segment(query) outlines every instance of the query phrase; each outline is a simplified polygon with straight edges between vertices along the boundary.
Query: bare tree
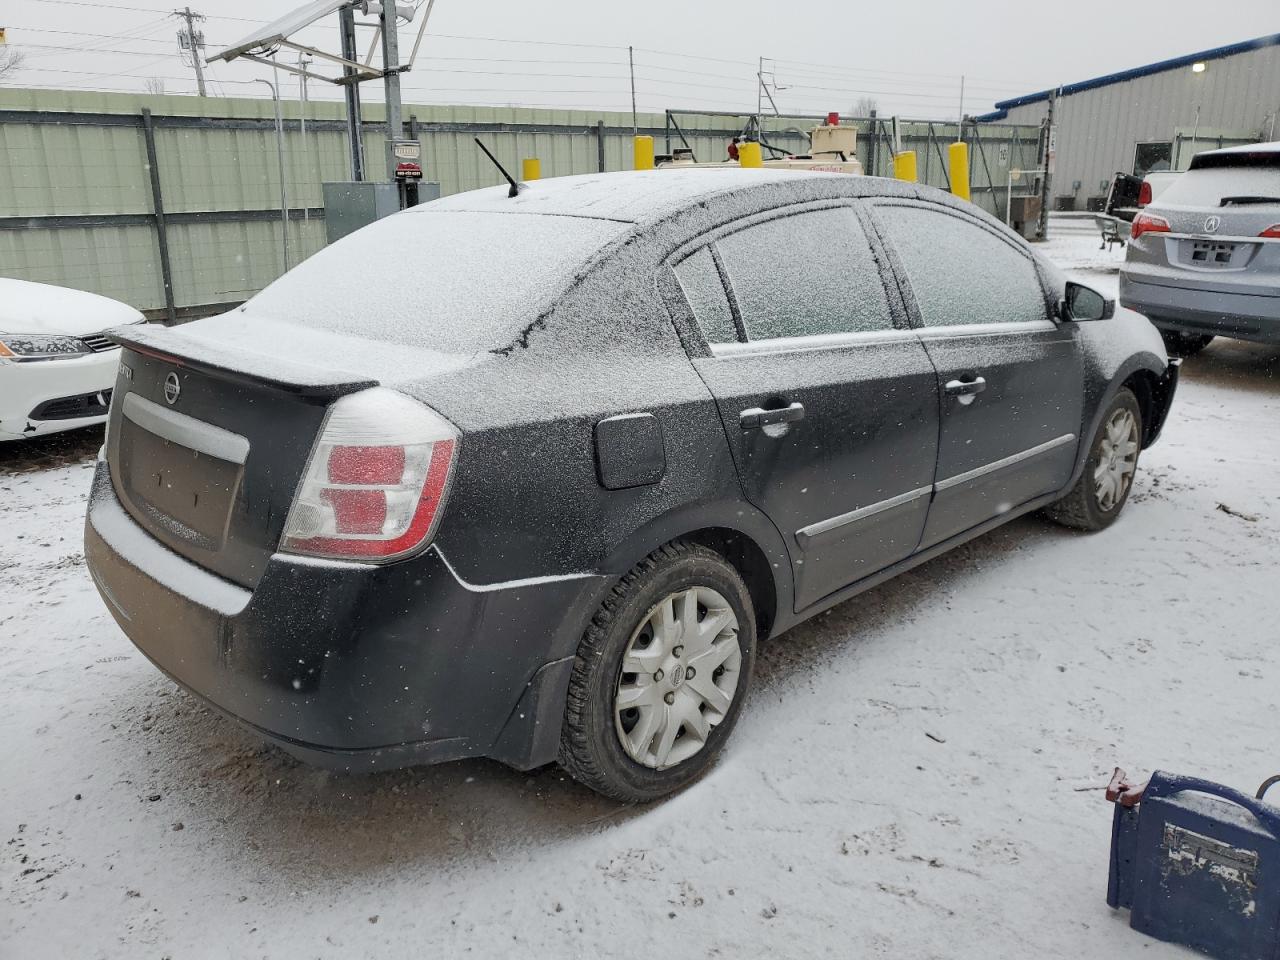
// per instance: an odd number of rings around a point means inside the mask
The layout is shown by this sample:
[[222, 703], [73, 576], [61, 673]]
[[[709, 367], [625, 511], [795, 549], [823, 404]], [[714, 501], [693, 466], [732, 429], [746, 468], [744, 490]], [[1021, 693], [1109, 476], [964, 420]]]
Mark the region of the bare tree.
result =
[[144, 80], [144, 88], [147, 93], [155, 95], [162, 95], [166, 92], [164, 79], [155, 77]]
[[861, 96], [851, 108], [851, 115], [858, 118], [865, 118], [870, 116], [872, 112], [876, 111], [878, 107], [878, 102], [874, 97], [868, 96]]
[[21, 51], [6, 47], [0, 47], [0, 82], [4, 82], [13, 75], [21, 71], [25, 61], [25, 54]]

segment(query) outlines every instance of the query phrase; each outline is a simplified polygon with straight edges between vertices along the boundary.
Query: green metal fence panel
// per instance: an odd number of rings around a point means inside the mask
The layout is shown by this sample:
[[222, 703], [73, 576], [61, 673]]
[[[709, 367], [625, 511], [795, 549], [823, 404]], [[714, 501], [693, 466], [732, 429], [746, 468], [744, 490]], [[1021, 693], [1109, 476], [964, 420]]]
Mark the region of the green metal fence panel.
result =
[[[157, 317], [167, 314], [142, 113], [151, 111], [177, 315], [198, 315], [247, 299], [284, 271], [277, 137], [272, 101], [76, 91], [2, 89], [0, 101], [0, 274], [81, 288], [126, 301]], [[442, 195], [499, 184], [502, 177], [472, 142], [477, 134], [514, 175], [523, 157], [539, 157], [544, 177], [597, 172], [602, 148], [606, 170], [632, 168], [632, 119], [629, 113], [409, 104], [403, 109], [407, 124], [419, 132], [426, 178], [440, 181]], [[299, 102], [282, 102], [290, 266], [325, 245], [321, 183], [349, 178], [343, 104], [325, 101], [307, 104], [304, 120]], [[970, 124], [964, 134], [970, 145], [974, 203], [1003, 216], [1008, 169], [1034, 167], [1037, 148], [1036, 127]], [[727, 142], [749, 118], [681, 113], [675, 119], [683, 138], [664, 114], [639, 114], [639, 131], [653, 135], [658, 153], [689, 143], [700, 162], [725, 160]], [[900, 124], [901, 147], [917, 151], [921, 181], [946, 187], [945, 144], [956, 136], [955, 124]], [[761, 122], [767, 140], [788, 151], [805, 151], [812, 118], [771, 117]], [[362, 118], [366, 168], [375, 179], [382, 175], [384, 156], [383, 108], [369, 103]], [[887, 170], [891, 149], [883, 123], [860, 122], [859, 158], [868, 170], [875, 151], [880, 173]]]

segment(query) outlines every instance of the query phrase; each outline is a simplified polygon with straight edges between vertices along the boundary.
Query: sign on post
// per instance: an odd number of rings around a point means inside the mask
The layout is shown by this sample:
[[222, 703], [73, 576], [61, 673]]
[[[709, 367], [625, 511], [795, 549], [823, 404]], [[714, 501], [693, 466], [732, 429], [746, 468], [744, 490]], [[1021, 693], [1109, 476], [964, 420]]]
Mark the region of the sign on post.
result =
[[421, 163], [422, 157], [422, 148], [419, 140], [397, 139], [387, 141], [388, 171], [392, 180], [421, 180], [423, 175]]

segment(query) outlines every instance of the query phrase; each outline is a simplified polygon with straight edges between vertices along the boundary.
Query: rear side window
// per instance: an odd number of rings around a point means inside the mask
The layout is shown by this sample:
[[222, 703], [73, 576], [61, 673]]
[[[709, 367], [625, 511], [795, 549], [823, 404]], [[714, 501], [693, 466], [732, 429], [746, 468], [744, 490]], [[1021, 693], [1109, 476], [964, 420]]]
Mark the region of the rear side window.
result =
[[978, 323], [1044, 321], [1047, 317], [1044, 294], [1031, 259], [1006, 242], [976, 224], [944, 212], [914, 206], [881, 205], [876, 211], [901, 259], [925, 326], [947, 326]]
[[696, 320], [708, 342], [715, 343], [735, 342], [738, 338], [732, 312], [720, 275], [709, 247], [703, 247], [676, 265], [674, 271]]
[[716, 246], [726, 268], [749, 340], [889, 329], [893, 326], [887, 298], [870, 246], [855, 212], [845, 207], [794, 214], [751, 226], [718, 240]]

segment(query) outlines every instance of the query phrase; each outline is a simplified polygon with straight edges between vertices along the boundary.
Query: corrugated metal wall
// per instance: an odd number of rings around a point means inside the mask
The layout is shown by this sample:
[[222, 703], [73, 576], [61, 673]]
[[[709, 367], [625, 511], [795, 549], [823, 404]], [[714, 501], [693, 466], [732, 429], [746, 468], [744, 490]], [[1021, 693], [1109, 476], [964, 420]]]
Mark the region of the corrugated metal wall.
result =
[[[128, 302], [158, 317], [164, 315], [165, 301], [142, 111], [150, 109], [171, 259], [175, 304], [198, 313], [246, 299], [283, 272], [277, 145], [271, 101], [41, 90], [0, 90], [0, 264], [0, 274], [87, 289]], [[498, 173], [472, 142], [477, 132], [509, 170], [518, 171], [520, 157], [539, 156], [545, 177], [598, 171], [602, 146], [607, 171], [632, 167], [631, 114], [485, 107], [405, 106], [406, 122], [418, 125], [427, 179], [439, 180], [444, 195], [502, 182]], [[324, 246], [321, 182], [348, 179], [346, 139], [340, 103], [318, 102], [309, 105], [305, 136], [299, 125], [300, 105], [295, 101], [284, 103], [290, 266]], [[1001, 214], [1007, 166], [1034, 166], [1035, 131], [1004, 124], [965, 131], [975, 153], [971, 163], [975, 202]], [[902, 126], [903, 147], [917, 149], [922, 181], [946, 186], [943, 144], [954, 136], [955, 125], [918, 123]], [[721, 159], [740, 119], [682, 114], [677, 121], [700, 160]], [[382, 107], [371, 103], [365, 110], [366, 169], [377, 179], [383, 166]], [[799, 151], [808, 145], [803, 132], [816, 121], [797, 118], [766, 119], [766, 135], [778, 145]], [[879, 171], [887, 170], [889, 146], [884, 138], [873, 147], [863, 123], [859, 157], [870, 168], [874, 148]], [[666, 149], [663, 114], [641, 114], [640, 131], [654, 134], [658, 153]], [[685, 141], [672, 129], [673, 147]]]
[[[1238, 134], [1252, 133], [1255, 139], [1272, 137], [1270, 126], [1280, 108], [1280, 46], [1270, 46], [1207, 62], [1207, 69], [1199, 75], [1186, 66], [1061, 97], [1056, 104], [1057, 154], [1053, 185], [1054, 195], [1070, 194], [1073, 181], [1081, 181], [1076, 207], [1083, 209], [1087, 197], [1106, 192], [1102, 181], [1109, 182], [1117, 171], [1132, 172], [1137, 142], [1173, 141], [1180, 132], [1188, 140], [1198, 130], [1199, 144], [1184, 144], [1182, 167], [1195, 150], [1216, 148], [1218, 135], [1234, 140]], [[1039, 123], [1046, 113], [1046, 102], [1037, 102], [1009, 109], [1006, 122], [1024, 124]]]

